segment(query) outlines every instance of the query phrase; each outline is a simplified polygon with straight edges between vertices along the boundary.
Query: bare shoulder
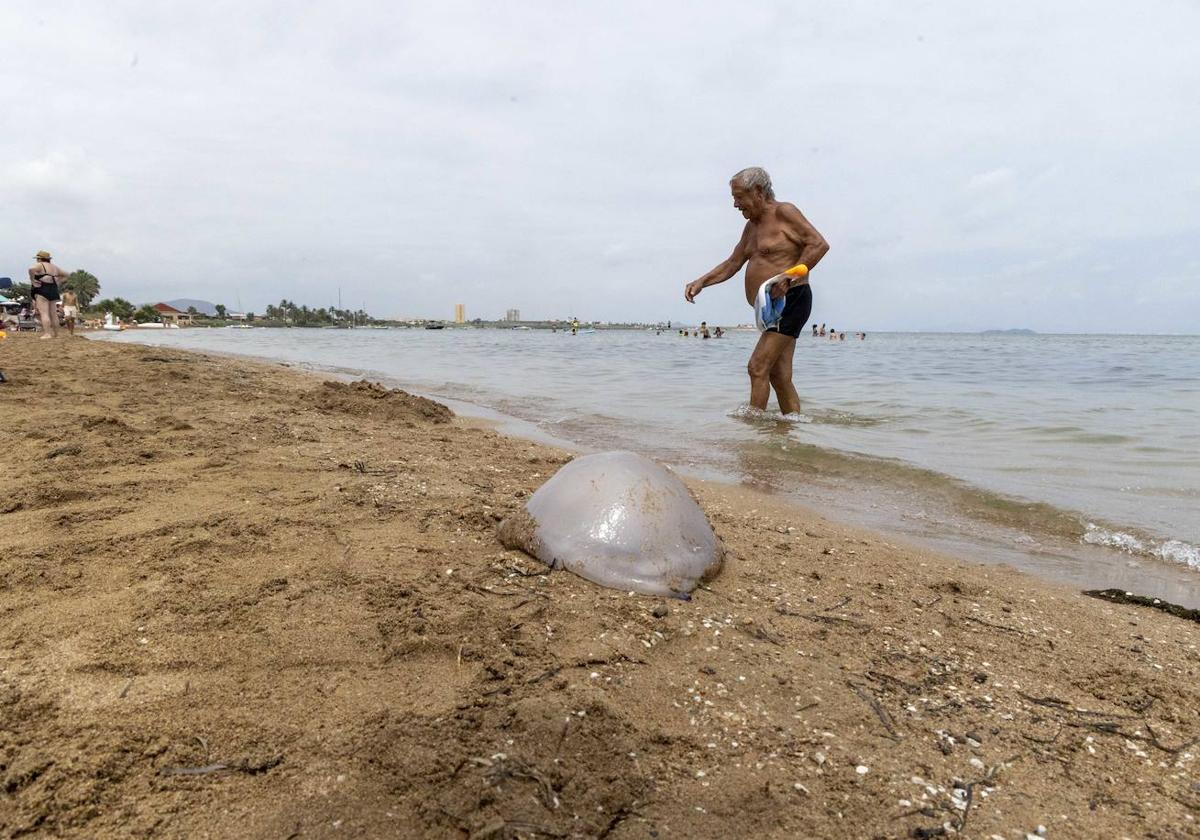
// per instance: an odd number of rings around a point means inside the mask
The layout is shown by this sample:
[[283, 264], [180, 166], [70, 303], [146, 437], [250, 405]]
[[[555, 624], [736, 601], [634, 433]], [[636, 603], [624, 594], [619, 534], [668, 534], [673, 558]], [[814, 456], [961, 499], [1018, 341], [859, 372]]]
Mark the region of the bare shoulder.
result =
[[777, 217], [784, 227], [803, 241], [822, 239], [821, 235], [812, 224], [794, 204], [780, 201], [777, 205]]
[[789, 202], [777, 202], [777, 213], [780, 218], [789, 223], [801, 223], [808, 224], [807, 220], [799, 209], [793, 204]]

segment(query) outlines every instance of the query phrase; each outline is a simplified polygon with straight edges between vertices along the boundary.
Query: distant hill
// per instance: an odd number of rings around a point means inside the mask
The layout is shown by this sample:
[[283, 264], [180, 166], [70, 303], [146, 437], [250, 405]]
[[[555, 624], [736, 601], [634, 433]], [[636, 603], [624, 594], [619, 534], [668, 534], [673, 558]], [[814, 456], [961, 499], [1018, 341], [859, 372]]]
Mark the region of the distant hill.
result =
[[208, 301], [196, 299], [176, 299], [163, 302], [181, 311], [186, 312], [189, 307], [193, 307], [201, 314], [212, 316], [216, 315], [215, 305]]
[[1034, 330], [1025, 328], [1014, 328], [1010, 329], [994, 329], [981, 331], [985, 335], [1034, 335], [1038, 334]]

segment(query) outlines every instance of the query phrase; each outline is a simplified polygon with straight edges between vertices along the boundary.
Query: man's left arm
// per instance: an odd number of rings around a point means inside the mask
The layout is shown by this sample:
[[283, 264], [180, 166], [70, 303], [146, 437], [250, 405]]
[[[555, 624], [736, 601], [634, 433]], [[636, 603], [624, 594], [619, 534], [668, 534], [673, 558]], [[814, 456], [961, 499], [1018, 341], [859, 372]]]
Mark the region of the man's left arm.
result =
[[826, 240], [795, 206], [789, 203], [780, 203], [779, 208], [780, 219], [784, 223], [786, 235], [800, 246], [800, 253], [797, 262], [805, 265], [811, 271], [830, 249]]

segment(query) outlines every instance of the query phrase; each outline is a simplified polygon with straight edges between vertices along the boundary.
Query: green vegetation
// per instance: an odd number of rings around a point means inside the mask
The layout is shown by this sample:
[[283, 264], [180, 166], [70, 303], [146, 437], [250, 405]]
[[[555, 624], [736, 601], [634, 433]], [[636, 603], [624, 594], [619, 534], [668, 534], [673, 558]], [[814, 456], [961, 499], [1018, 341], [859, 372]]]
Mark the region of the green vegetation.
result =
[[21, 300], [31, 300], [31, 284], [27, 282], [14, 282], [10, 289], [6, 290], [5, 294], [9, 299], [14, 301]]
[[104, 299], [99, 301], [90, 309], [102, 313], [110, 312], [115, 316], [128, 320], [134, 316], [136, 308], [130, 301], [120, 297], [116, 297], [109, 299]]
[[268, 305], [264, 316], [267, 321], [275, 321], [287, 326], [303, 327], [361, 325], [374, 323], [375, 319], [364, 311], [341, 310], [333, 307], [312, 309], [306, 305], [298, 306], [293, 302], [283, 299], [278, 306]]
[[140, 323], [154, 323], [160, 321], [160, 316], [157, 310], [150, 304], [145, 304], [136, 310], [133, 315], [133, 318]]

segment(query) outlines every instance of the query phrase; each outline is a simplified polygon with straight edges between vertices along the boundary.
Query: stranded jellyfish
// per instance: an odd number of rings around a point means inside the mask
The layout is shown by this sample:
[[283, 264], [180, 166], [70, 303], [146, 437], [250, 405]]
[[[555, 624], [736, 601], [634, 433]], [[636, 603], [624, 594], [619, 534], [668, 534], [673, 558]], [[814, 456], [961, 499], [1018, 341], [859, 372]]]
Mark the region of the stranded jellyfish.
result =
[[498, 530], [504, 546], [524, 551], [553, 568], [565, 568], [595, 583], [617, 589], [686, 599], [699, 583], [712, 577], [720, 570], [724, 549], [689, 490], [678, 477], [648, 458], [629, 452], [616, 451], [580, 457], [568, 463], [534, 493], [523, 510], [503, 521]]

